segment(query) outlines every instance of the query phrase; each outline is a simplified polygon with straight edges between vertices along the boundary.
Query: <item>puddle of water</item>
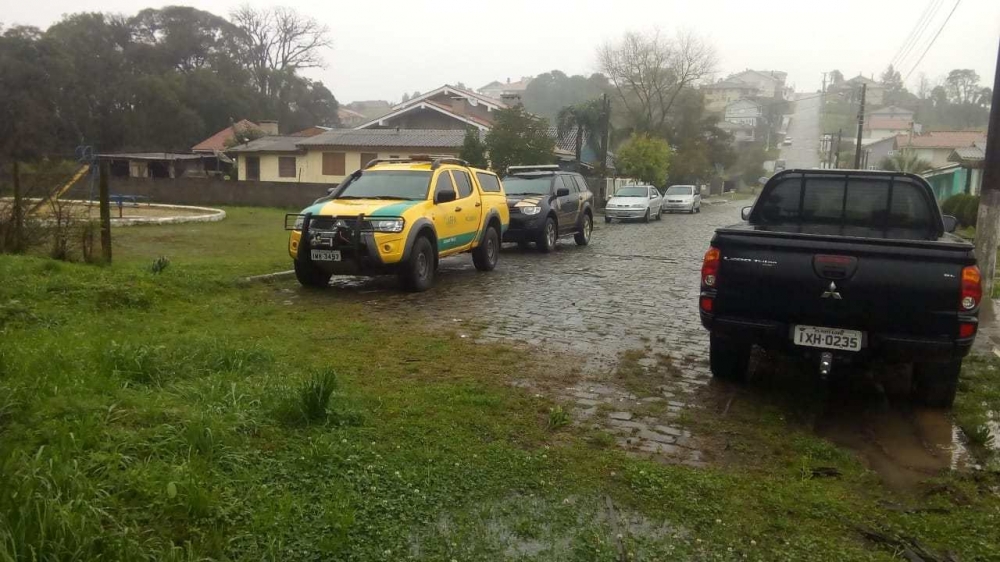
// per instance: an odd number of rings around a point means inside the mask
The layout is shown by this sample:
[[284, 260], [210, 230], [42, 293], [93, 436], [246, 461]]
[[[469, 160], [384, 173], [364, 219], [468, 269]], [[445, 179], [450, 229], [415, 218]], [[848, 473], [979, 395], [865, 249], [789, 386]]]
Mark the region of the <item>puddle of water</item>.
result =
[[962, 439], [962, 434], [948, 414], [940, 411], [892, 406], [883, 403], [879, 405], [865, 404], [833, 404], [817, 422], [815, 430], [821, 436], [837, 444], [859, 452], [871, 468], [881, 476], [887, 485], [898, 488], [908, 488], [948, 470], [961, 470], [969, 464], [971, 459]]

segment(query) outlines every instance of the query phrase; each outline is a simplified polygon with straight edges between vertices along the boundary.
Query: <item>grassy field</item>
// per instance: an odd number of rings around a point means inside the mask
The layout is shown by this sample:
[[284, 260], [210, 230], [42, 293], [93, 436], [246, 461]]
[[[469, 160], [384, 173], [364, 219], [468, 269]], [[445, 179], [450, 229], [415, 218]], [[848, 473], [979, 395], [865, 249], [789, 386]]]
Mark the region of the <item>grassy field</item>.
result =
[[[115, 229], [115, 265], [108, 267], [68, 264], [37, 257], [0, 257], [0, 560], [620, 560], [894, 560], [910, 549], [957, 553], [961, 560], [993, 560], [1000, 551], [1000, 482], [995, 469], [943, 476], [912, 490], [888, 491], [853, 455], [828, 443], [783, 413], [781, 404], [716, 417], [711, 411], [692, 414], [747, 461], [705, 468], [666, 465], [626, 456], [607, 434], [568, 425], [550, 400], [510, 385], [512, 379], [551, 377], [559, 358], [463, 339], [451, 329], [432, 329], [406, 312], [377, 315], [337, 291], [302, 292], [289, 281], [274, 285], [238, 283], [240, 277], [288, 268], [281, 211], [228, 208], [230, 218], [220, 223]], [[990, 409], [1000, 407], [991, 363], [977, 362], [960, 399], [959, 414], [972, 425], [987, 423]], [[171, 265], [154, 274], [152, 262], [166, 256]]]

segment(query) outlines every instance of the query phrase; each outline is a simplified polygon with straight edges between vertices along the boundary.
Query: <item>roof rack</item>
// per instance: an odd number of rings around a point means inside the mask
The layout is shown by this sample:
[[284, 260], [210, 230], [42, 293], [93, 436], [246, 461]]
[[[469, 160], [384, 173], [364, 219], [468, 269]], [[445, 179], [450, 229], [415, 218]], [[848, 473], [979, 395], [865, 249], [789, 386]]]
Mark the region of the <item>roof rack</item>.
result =
[[439, 155], [417, 154], [399, 158], [376, 159], [369, 161], [365, 168], [365, 170], [377, 164], [386, 163], [426, 162], [431, 162], [431, 169], [435, 170], [443, 164], [451, 164], [469, 167], [469, 165], [466, 161], [456, 157], [448, 155]]
[[553, 164], [548, 165], [528, 165], [508, 166], [508, 173], [527, 172], [553, 172], [560, 171], [560, 166]]

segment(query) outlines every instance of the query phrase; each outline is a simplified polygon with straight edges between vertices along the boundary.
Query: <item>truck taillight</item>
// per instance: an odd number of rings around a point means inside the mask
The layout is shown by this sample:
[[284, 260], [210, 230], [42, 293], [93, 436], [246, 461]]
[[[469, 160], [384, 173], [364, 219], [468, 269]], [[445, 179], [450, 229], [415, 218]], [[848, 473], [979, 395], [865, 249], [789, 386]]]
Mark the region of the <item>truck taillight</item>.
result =
[[975, 309], [980, 303], [982, 296], [981, 275], [978, 266], [969, 266], [962, 269], [961, 288], [960, 309], [966, 311]]
[[715, 287], [718, 281], [718, 274], [720, 262], [720, 251], [714, 247], [710, 247], [705, 255], [701, 272], [702, 285], [706, 287]]

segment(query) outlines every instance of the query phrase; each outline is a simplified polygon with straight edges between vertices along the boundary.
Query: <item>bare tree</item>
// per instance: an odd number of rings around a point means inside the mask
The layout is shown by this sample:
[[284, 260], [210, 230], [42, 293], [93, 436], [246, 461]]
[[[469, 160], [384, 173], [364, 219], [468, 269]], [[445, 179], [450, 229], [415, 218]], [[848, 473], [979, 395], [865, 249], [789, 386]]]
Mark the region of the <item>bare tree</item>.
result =
[[323, 66], [322, 50], [332, 45], [329, 35], [329, 28], [310, 17], [301, 15], [289, 8], [258, 9], [245, 5], [231, 13], [231, 20], [238, 27], [237, 40], [240, 60], [253, 74], [255, 84], [260, 92], [269, 96], [274, 94], [281, 76], [303, 69]]
[[715, 69], [717, 57], [713, 47], [691, 32], [681, 32], [673, 39], [663, 38], [658, 30], [647, 34], [628, 32], [618, 43], [607, 43], [598, 50], [598, 59], [601, 69], [615, 87], [618, 99], [628, 114], [633, 128], [638, 132], [661, 131], [667, 119], [670, 110], [682, 89], [712, 74]]

